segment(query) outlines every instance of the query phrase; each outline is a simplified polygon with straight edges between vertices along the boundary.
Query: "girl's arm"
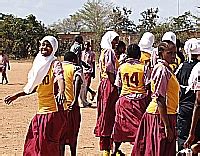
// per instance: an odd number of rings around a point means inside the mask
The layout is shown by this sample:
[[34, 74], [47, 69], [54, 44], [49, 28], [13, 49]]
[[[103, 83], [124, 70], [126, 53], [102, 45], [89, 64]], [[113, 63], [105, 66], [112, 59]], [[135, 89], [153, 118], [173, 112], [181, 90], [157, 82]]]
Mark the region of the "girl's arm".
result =
[[160, 113], [160, 116], [164, 124], [165, 128], [165, 133], [167, 138], [170, 142], [172, 141], [174, 137], [170, 124], [167, 113], [166, 101], [164, 97], [160, 96], [159, 96], [157, 100], [159, 113]]
[[7, 96], [4, 100], [5, 103], [8, 104], [9, 104], [18, 98], [24, 96], [29, 95], [36, 92], [37, 87], [35, 87], [35, 88], [32, 92], [28, 94], [23, 91], [22, 91], [11, 96]]
[[65, 88], [65, 84], [64, 79], [58, 79], [57, 83], [58, 81], [59, 92], [56, 98], [58, 103], [61, 104], [63, 104], [65, 99], [65, 92], [64, 94]]
[[184, 144], [185, 148], [187, 148], [191, 146], [193, 141], [194, 141], [195, 137], [195, 131], [197, 123], [200, 118], [200, 91], [197, 91], [196, 94], [196, 99], [194, 108], [193, 113], [191, 127], [190, 129], [189, 136]]

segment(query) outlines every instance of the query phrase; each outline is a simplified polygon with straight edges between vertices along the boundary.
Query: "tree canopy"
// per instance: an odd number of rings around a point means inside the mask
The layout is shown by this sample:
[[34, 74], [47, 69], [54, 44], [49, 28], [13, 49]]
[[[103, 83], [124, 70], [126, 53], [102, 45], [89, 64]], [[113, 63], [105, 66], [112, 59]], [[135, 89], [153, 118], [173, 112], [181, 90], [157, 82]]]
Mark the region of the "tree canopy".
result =
[[[130, 19], [132, 13], [131, 9], [124, 7], [121, 8], [110, 3], [106, 3], [101, 0], [88, 0], [83, 6], [68, 17], [58, 21], [47, 27], [40, 21], [37, 20], [35, 16], [31, 14], [24, 18], [19, 18], [11, 14], [7, 15], [1, 13], [0, 19], [1, 25], [1, 30], [0, 34], [1, 38], [1, 45], [8, 54], [17, 57], [24, 58], [28, 56], [32, 56], [37, 53], [39, 44], [39, 39], [48, 34], [56, 35], [58, 33], [76, 32], [80, 32], [84, 31], [89, 32], [95, 32], [94, 42], [97, 48], [100, 42], [101, 37], [104, 32], [111, 29], [120, 32], [124, 31], [129, 34], [134, 33], [141, 35], [145, 32], [150, 31], [155, 35], [157, 41], [160, 40], [162, 35], [167, 31], [172, 31], [176, 33], [178, 37], [181, 41], [185, 41], [188, 37], [186, 31], [193, 30], [195, 31], [200, 30], [200, 18], [195, 16], [189, 11], [185, 12], [184, 14], [177, 17], [170, 17], [162, 22], [158, 22], [159, 16], [159, 8], [149, 8], [141, 13], [141, 17], [137, 26], [134, 21]], [[60, 45], [60, 48], [66, 46]]]
[[2, 14], [1, 25], [1, 30], [2, 30], [1, 34], [4, 50], [6, 53], [14, 57], [23, 58], [25, 58], [29, 56], [33, 56], [34, 54], [38, 52], [39, 40], [47, 34], [52, 34], [56, 35], [51, 30], [44, 26], [41, 21], [37, 21], [36, 17], [32, 14], [28, 15], [25, 19], [16, 17], [12, 14], [8, 15]]

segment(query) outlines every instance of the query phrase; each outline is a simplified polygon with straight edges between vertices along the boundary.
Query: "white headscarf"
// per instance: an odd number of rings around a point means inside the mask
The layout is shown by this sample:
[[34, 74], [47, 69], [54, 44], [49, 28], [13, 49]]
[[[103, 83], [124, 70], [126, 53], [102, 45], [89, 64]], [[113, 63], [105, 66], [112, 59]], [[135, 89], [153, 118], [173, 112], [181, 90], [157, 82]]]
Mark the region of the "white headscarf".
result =
[[151, 54], [154, 48], [153, 47], [154, 39], [154, 35], [153, 34], [149, 32], [145, 32], [140, 40], [138, 45], [139, 45], [141, 51], [147, 52]]
[[171, 32], [167, 32], [163, 35], [162, 40], [162, 41], [167, 40], [171, 41], [172, 42], [176, 45], [176, 37], [175, 33]]
[[54, 55], [58, 48], [58, 42], [56, 38], [52, 36], [46, 36], [39, 42], [42, 43], [45, 41], [49, 41], [53, 49], [53, 50], [50, 56], [44, 57], [46, 56], [42, 56], [41, 52], [39, 52], [34, 60], [32, 67], [28, 74], [28, 81], [25, 87], [24, 88], [24, 92], [27, 93], [27, 94], [32, 92], [35, 87], [39, 84], [41, 84], [44, 78], [48, 72], [50, 67], [52, 63], [56, 58]]
[[200, 62], [198, 62], [193, 68], [190, 74], [190, 76], [188, 80], [188, 87], [186, 88], [186, 92], [184, 93], [186, 93], [190, 90], [195, 90], [193, 91], [198, 90], [200, 89], [200, 83], [198, 77], [199, 79], [200, 73]]
[[112, 43], [111, 43], [115, 37], [119, 36], [116, 32], [112, 31], [107, 31], [109, 32], [106, 32], [102, 38], [101, 43], [101, 48], [104, 49], [112, 49]]
[[190, 63], [191, 59], [191, 55], [194, 54], [200, 54], [200, 39], [192, 38], [190, 39], [185, 42], [184, 49], [186, 53], [188, 56], [188, 60]]

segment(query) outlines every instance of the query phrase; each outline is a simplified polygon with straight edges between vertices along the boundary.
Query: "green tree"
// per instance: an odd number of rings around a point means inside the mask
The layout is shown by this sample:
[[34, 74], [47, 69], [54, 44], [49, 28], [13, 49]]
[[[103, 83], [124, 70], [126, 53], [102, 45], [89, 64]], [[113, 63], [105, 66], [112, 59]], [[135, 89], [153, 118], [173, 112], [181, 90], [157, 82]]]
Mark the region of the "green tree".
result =
[[99, 44], [101, 39], [102, 34], [104, 33], [106, 29], [110, 27], [110, 16], [112, 12], [111, 12], [113, 5], [112, 3], [104, 3], [100, 0], [92, 0], [87, 2], [83, 5], [82, 9], [78, 10], [77, 14], [78, 14], [82, 22], [85, 29], [86, 30], [91, 32], [95, 32], [94, 41], [94, 47], [96, 52], [100, 52], [100, 48]]
[[77, 13], [74, 14], [69, 16], [71, 17], [67, 18], [66, 18], [62, 20], [60, 20], [56, 23], [52, 23], [54, 24], [50, 25], [50, 28], [54, 30], [59, 33], [61, 32], [65, 33], [70, 32], [83, 31], [84, 29], [83, 30], [83, 25], [82, 20]]
[[25, 19], [16, 17], [13, 15], [4, 15], [3, 13], [2, 32], [2, 37], [5, 49], [6, 52], [10, 55], [21, 58], [25, 58], [29, 56], [30, 55], [34, 55], [37, 51], [38, 53], [39, 39], [40, 39], [47, 34], [53, 34], [53, 32], [45, 27], [41, 22], [37, 21], [36, 17], [32, 14], [27, 16]]
[[110, 28], [115, 30], [118, 31], [135, 32], [136, 30], [136, 24], [135, 26], [134, 21], [130, 20], [129, 16], [130, 16], [132, 12], [131, 10], [126, 8], [127, 7], [123, 7], [121, 10], [120, 7], [114, 7], [110, 19], [111, 21]]
[[147, 10], [142, 12], [141, 15], [142, 15], [142, 19], [139, 19], [140, 24], [137, 27], [138, 32], [140, 32], [140, 34], [143, 34], [144, 32], [151, 31], [156, 27], [157, 23], [156, 24], [158, 17], [159, 19], [158, 13], [159, 9], [157, 8], [153, 9], [155, 8], [149, 8], [151, 9], [147, 9]]
[[192, 15], [190, 11], [185, 12], [184, 14], [177, 17], [171, 17], [170, 26], [171, 30], [177, 34], [177, 38], [181, 39], [182, 41], [186, 41], [188, 38], [188, 32], [191, 31], [198, 31], [200, 27], [198, 23], [199, 19], [199, 18], [193, 15]]

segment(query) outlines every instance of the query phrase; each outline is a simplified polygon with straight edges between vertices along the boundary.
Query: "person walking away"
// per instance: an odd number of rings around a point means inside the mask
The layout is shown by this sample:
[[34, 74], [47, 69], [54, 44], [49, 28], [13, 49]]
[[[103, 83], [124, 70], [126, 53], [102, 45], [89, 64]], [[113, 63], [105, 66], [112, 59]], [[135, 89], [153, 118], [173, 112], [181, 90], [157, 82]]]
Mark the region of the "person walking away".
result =
[[1, 82], [2, 86], [5, 78], [6, 83], [4, 84], [8, 84], [8, 80], [6, 70], [8, 65], [8, 70], [10, 70], [10, 65], [8, 56], [5, 54], [4, 55], [4, 51], [0, 51], [0, 71], [2, 74], [2, 80]]
[[96, 94], [96, 92], [91, 89], [90, 86], [91, 82], [91, 78], [95, 78], [95, 57], [96, 57], [94, 52], [91, 49], [91, 45], [89, 41], [86, 41], [84, 45], [85, 48], [83, 52], [82, 50], [82, 58], [81, 60], [86, 63], [91, 67], [89, 68], [87, 68], [83, 67], [84, 78], [85, 78], [87, 88], [86, 93], [86, 98], [87, 96], [87, 92], [89, 91], [91, 95], [91, 101], [93, 101]]
[[76, 156], [77, 140], [80, 126], [81, 118], [80, 109], [78, 101], [79, 94], [81, 86], [83, 82], [83, 72], [81, 67], [77, 65], [78, 61], [77, 55], [76, 54], [72, 52], [67, 52], [64, 57], [64, 61], [62, 63], [64, 72], [65, 86], [65, 93], [66, 99], [64, 103], [64, 107], [63, 108], [66, 121], [66, 124], [63, 130], [61, 140], [61, 146], [62, 152], [61, 156], [65, 156], [65, 145], [69, 145], [70, 146], [71, 156]]
[[[74, 41], [74, 42], [70, 49], [70, 52], [74, 52], [77, 56], [78, 58], [78, 62], [77, 64], [81, 66], [81, 68], [85, 67], [86, 68], [90, 68], [90, 66], [81, 60], [83, 47], [83, 37], [80, 35], [76, 35]], [[86, 92], [87, 88], [85, 79], [83, 76], [83, 80], [84, 80], [82, 85], [81, 88], [80, 100], [81, 100], [83, 107], [90, 107], [92, 104], [87, 101]]]
[[141, 64], [139, 61], [141, 54], [140, 47], [136, 44], [132, 44], [128, 46], [127, 50], [127, 54], [128, 58], [127, 57], [126, 62], [119, 67], [117, 75], [115, 82], [115, 85], [122, 88], [120, 96], [116, 104], [116, 111], [115, 122], [113, 130], [112, 137], [114, 141], [113, 156], [118, 155], [125, 155], [119, 149], [120, 146], [122, 142], [130, 142], [134, 145], [135, 138], [140, 121], [143, 115], [146, 110], [148, 104], [147, 91], [146, 93], [145, 80], [146, 78], [144, 74], [145, 73], [145, 65]]

